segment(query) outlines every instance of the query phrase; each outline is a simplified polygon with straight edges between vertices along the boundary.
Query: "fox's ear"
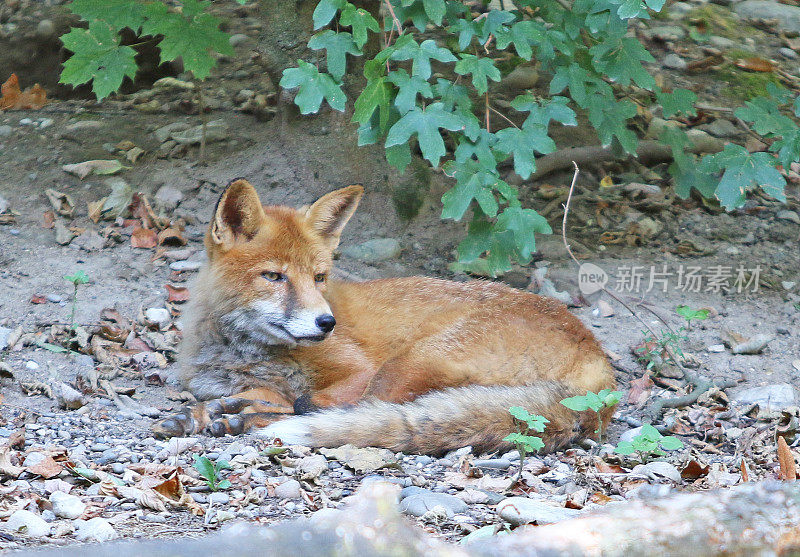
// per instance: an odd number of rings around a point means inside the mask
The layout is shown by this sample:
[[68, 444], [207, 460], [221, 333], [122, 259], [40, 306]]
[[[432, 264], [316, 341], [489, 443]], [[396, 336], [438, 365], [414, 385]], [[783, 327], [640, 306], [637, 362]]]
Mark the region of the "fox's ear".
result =
[[362, 185], [352, 185], [329, 193], [317, 200], [306, 212], [306, 218], [309, 223], [326, 241], [331, 249], [338, 247], [341, 232], [355, 211], [364, 191]]
[[238, 240], [247, 240], [252, 239], [266, 220], [265, 214], [257, 193], [252, 185], [242, 177], [230, 182], [218, 201], [214, 217], [209, 232], [210, 239], [213, 243], [222, 247], [229, 247]]

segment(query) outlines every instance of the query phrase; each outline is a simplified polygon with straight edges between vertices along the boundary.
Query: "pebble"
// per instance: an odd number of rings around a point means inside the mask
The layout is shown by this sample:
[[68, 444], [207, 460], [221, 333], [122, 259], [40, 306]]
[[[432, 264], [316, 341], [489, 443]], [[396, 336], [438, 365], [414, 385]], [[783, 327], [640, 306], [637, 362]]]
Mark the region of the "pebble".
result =
[[144, 311], [145, 319], [148, 323], [148, 324], [157, 326], [161, 330], [165, 330], [171, 325], [171, 317], [168, 310], [164, 308], [149, 308]]
[[116, 538], [117, 534], [114, 529], [108, 521], [101, 517], [96, 517], [86, 521], [77, 520], [75, 524], [78, 529], [76, 533], [76, 538], [80, 541], [94, 541], [101, 542], [110, 540]]
[[687, 65], [686, 61], [679, 56], [673, 53], [670, 53], [663, 58], [662, 64], [665, 68], [678, 70], [682, 70], [686, 69]]
[[67, 519], [75, 519], [82, 515], [86, 508], [86, 506], [79, 497], [59, 491], [56, 491], [51, 494], [49, 499], [52, 504], [52, 509], [56, 516]]
[[[208, 121], [205, 127], [205, 139], [207, 143], [224, 140], [228, 138], [229, 134], [229, 129], [227, 123], [223, 120]], [[170, 138], [180, 144], [184, 145], [199, 144], [203, 136], [203, 129], [202, 124], [182, 131], [175, 131], [170, 134]]]
[[348, 246], [342, 249], [341, 253], [346, 256], [366, 263], [374, 263], [396, 258], [400, 253], [402, 248], [400, 243], [397, 239], [391, 238], [377, 238], [352, 246]]
[[420, 488], [412, 489], [410, 487], [404, 489], [401, 493], [401, 498], [403, 492], [408, 493], [400, 502], [400, 510], [413, 516], [420, 517], [437, 506], [443, 508], [447, 517], [451, 517], [456, 514], [462, 513], [468, 511], [468, 505], [462, 500], [452, 495], [442, 493], [438, 493]]
[[698, 127], [716, 137], [725, 138], [737, 137], [740, 133], [736, 126], [727, 119], [717, 119], [709, 123]]
[[160, 187], [156, 193], [154, 198], [158, 206], [168, 211], [174, 210], [180, 203], [183, 199], [183, 193], [178, 189], [172, 186], [166, 185]]
[[738, 44], [734, 41], [725, 37], [717, 36], [716, 35], [709, 38], [709, 43], [713, 46], [720, 49], [727, 49], [732, 48]]
[[29, 467], [34, 466], [38, 464], [43, 461], [47, 457], [42, 453], [38, 452], [30, 452], [26, 457], [23, 463], [23, 467]]
[[784, 220], [792, 222], [796, 224], [800, 224], [800, 215], [796, 211], [788, 210], [781, 210], [776, 213], [776, 218], [780, 220]]
[[514, 90], [523, 90], [535, 87], [541, 76], [533, 64], [522, 64], [510, 72], [502, 81], [502, 87]]
[[199, 261], [184, 260], [186, 261], [176, 261], [172, 262], [169, 266], [171, 270], [176, 271], [182, 272], [187, 271], [197, 271], [201, 267], [202, 263]]
[[234, 47], [241, 45], [247, 42], [249, 39], [247, 35], [239, 33], [230, 36], [229, 41], [230, 45]]
[[777, 20], [777, 25], [781, 30], [794, 33], [800, 33], [800, 7], [767, 0], [746, 0], [735, 5], [733, 10], [741, 17], [747, 19]]
[[209, 494], [207, 499], [215, 505], [227, 505], [230, 500], [230, 496], [225, 493], [221, 492], [213, 492]]
[[11, 126], [7, 125], [0, 125], [0, 137], [7, 137], [13, 134], [13, 129]]
[[555, 506], [549, 503], [524, 497], [510, 497], [499, 503], [496, 510], [500, 517], [516, 526], [533, 523], [540, 525], [553, 523], [580, 516], [581, 511]]
[[39, 365], [36, 361], [28, 360], [30, 361], [26, 361], [25, 365], [26, 369], [34, 371], [39, 369]]
[[274, 492], [275, 496], [281, 499], [301, 499], [301, 487], [299, 482], [293, 479], [289, 479], [275, 487]]
[[32, 512], [25, 510], [17, 510], [9, 517], [5, 524], [6, 530], [12, 532], [18, 532], [34, 538], [40, 538], [49, 535], [50, 531], [50, 525], [40, 516]]
[[45, 41], [54, 38], [56, 35], [56, 29], [55, 25], [53, 21], [49, 19], [41, 19], [37, 25], [35, 33], [38, 39]]
[[42, 519], [49, 523], [55, 521], [57, 517], [53, 511], [48, 509], [44, 509], [41, 514]]
[[177, 132], [185, 131], [191, 127], [188, 123], [184, 122], [175, 122], [159, 128], [154, 131], [154, 134], [159, 141], [159, 142], [163, 143], [170, 139], [171, 134]]
[[643, 35], [649, 39], [657, 39], [663, 41], [674, 41], [679, 40], [685, 37], [686, 33], [682, 27], [669, 25], [671, 26], [657, 26], [643, 31]]
[[505, 470], [511, 466], [511, 462], [508, 460], [500, 458], [496, 459], [478, 459], [473, 462], [473, 465], [478, 468], [490, 469]]
[[0, 327], [0, 351], [1, 351], [8, 347], [8, 339], [13, 330], [9, 328], [4, 327]]
[[792, 59], [793, 60], [798, 58], [798, 54], [793, 50], [791, 48], [783, 47], [778, 50], [779, 54], [788, 59]]
[[747, 406], [757, 405], [759, 409], [758, 419], [765, 419], [773, 416], [778, 417], [782, 411], [795, 405], [795, 397], [794, 390], [791, 384], [787, 383], [775, 384], [750, 388], [741, 391], [732, 398], [733, 404]]

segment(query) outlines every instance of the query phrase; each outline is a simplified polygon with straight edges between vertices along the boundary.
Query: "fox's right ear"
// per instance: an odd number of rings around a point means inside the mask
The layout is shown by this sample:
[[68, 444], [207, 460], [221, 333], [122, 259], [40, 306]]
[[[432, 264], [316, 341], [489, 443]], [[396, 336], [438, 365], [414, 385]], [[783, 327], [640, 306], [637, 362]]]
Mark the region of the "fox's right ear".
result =
[[238, 178], [229, 183], [218, 202], [209, 232], [209, 238], [215, 244], [221, 247], [226, 248], [238, 241], [252, 239], [266, 220], [265, 214], [257, 193], [252, 185], [246, 179]]

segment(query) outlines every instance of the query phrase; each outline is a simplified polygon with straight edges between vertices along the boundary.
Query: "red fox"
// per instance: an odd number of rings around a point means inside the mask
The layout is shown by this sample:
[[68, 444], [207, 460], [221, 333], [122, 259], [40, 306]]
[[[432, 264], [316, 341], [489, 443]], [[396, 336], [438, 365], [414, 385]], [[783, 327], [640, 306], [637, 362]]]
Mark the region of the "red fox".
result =
[[[153, 426], [160, 436], [186, 435], [206, 429], [215, 435], [248, 431], [307, 446], [376, 446], [404, 452], [438, 454], [469, 445], [481, 452], [511, 447], [502, 439], [516, 428], [508, 409], [516, 405], [550, 420], [542, 436], [546, 450], [556, 450], [597, 429], [597, 414], [577, 413], [558, 403], [564, 398], [615, 386], [612, 368], [594, 336], [558, 301], [487, 281], [456, 282], [420, 277], [350, 282], [329, 279], [341, 232], [362, 198], [363, 188], [356, 184], [327, 194], [308, 207], [262, 206], [255, 189], [245, 179], [235, 179], [221, 195], [205, 239], [208, 262], [200, 272], [186, 313], [185, 336], [180, 355], [180, 377], [185, 387], [203, 401]], [[613, 409], [603, 409], [602, 424], [607, 424]]]

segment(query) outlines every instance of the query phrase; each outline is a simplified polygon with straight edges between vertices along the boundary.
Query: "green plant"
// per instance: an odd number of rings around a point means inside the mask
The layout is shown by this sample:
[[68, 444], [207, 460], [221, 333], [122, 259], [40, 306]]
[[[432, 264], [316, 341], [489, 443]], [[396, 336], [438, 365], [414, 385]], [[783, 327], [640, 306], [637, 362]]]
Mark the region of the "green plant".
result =
[[710, 313], [710, 309], [692, 309], [688, 306], [682, 305], [676, 308], [676, 313], [687, 321], [687, 330], [691, 329], [691, 322], [694, 320], [700, 321], [708, 319]]
[[212, 3], [202, 0], [183, 0], [169, 5], [158, 0], [74, 0], [69, 6], [71, 11], [89, 23], [87, 28], [74, 28], [61, 37], [64, 47], [73, 53], [65, 62], [59, 82], [76, 86], [92, 81], [92, 89], [99, 101], [119, 89], [125, 77], [133, 78], [137, 70], [135, 45], [122, 45], [120, 33], [127, 28], [142, 42], [150, 41], [159, 46], [161, 63], [181, 59], [185, 70], [191, 71], [195, 79], [204, 80], [216, 63], [213, 53], [234, 55], [228, 35], [219, 29], [220, 21], [206, 11]]
[[598, 441], [602, 444], [602, 433], [604, 428], [600, 411], [604, 408], [609, 408], [618, 404], [622, 397], [622, 392], [609, 389], [604, 389], [596, 393], [588, 391], [586, 395], [575, 396], [564, 399], [559, 403], [572, 410], [582, 412], [582, 411], [591, 410], [598, 414], [598, 429], [595, 431], [598, 435]]
[[[663, 8], [664, 0], [522, 0], [485, 13], [473, 13], [464, 3], [447, 0], [384, 0], [389, 15], [383, 23], [383, 49], [375, 53], [365, 48], [369, 34], [381, 28], [375, 16], [344, 0], [320, 0], [313, 15], [315, 33], [308, 47], [325, 53], [327, 73], [317, 65], [299, 59], [298, 67], [285, 69], [281, 86], [298, 92], [294, 100], [303, 114], [318, 112], [325, 100], [335, 110], [344, 111], [347, 100], [343, 81], [349, 57], [366, 56], [362, 71], [366, 82], [354, 102], [353, 121], [359, 124], [358, 145], [383, 142], [388, 162], [402, 171], [410, 163], [415, 145], [432, 167], [439, 167], [456, 182], [442, 197], [442, 218], [460, 220], [471, 210], [472, 220], [457, 252], [462, 263], [487, 268], [493, 275], [509, 269], [513, 260], [527, 265], [535, 248], [534, 233], [551, 233], [549, 223], [534, 210], [522, 207], [517, 190], [501, 176], [501, 165], [512, 160], [514, 172], [524, 181], [536, 171], [536, 156], [556, 151], [548, 130], [552, 122], [568, 126], [577, 125], [576, 112], [584, 113], [604, 144], [634, 155], [639, 139], [628, 125], [638, 112], [630, 97], [632, 86], [650, 92], [668, 119], [679, 113], [694, 115], [697, 96], [687, 89], [662, 90], [641, 64], [655, 61], [639, 40], [628, 35], [628, 27], [636, 18], [646, 19]], [[679, 196], [686, 198], [693, 188], [729, 209], [743, 205], [745, 192], [756, 186], [782, 201], [785, 178], [775, 166], [788, 163], [767, 153], [749, 153], [741, 146], [729, 144], [723, 152], [704, 156], [700, 162], [686, 150], [690, 140], [678, 123], [668, 126], [662, 140], [671, 147], [674, 160], [671, 169]], [[489, 83], [502, 81], [504, 69], [535, 60], [550, 78], [548, 97], [522, 93], [505, 106], [493, 101]], [[800, 136], [800, 129], [790, 117], [784, 116], [785, 129], [762, 125], [762, 135]], [[800, 158], [800, 143], [784, 139], [786, 160]], [[743, 107], [737, 115], [747, 122], [753, 109]]]
[[686, 336], [680, 333], [685, 329], [681, 328], [676, 332], [662, 330], [660, 336], [655, 337], [648, 331], [642, 331], [645, 336], [643, 343], [634, 350], [639, 361], [646, 365], [646, 369], [658, 371], [663, 366], [665, 353], [669, 353], [669, 349], [679, 358], [683, 358], [683, 354], [681, 346], [681, 342], [687, 340]]
[[624, 455], [629, 455], [634, 453], [638, 453], [640, 459], [643, 463], [647, 457], [651, 455], [663, 456], [666, 451], [677, 450], [684, 446], [682, 441], [676, 437], [662, 435], [656, 428], [649, 424], [642, 425], [642, 432], [637, 435], [630, 441], [620, 441], [617, 445], [614, 452]]
[[506, 436], [503, 440], [504, 441], [514, 444], [520, 456], [520, 462], [518, 474], [515, 483], [520, 479], [525, 457], [527, 454], [536, 452], [544, 447], [544, 443], [540, 437], [529, 435], [532, 432], [543, 432], [549, 420], [539, 415], [531, 414], [523, 408], [518, 406], [509, 407], [509, 412], [515, 419], [514, 423], [517, 431]]
[[70, 327], [71, 329], [75, 327], [75, 318], [78, 292], [80, 285], [86, 284], [89, 282], [89, 278], [83, 270], [79, 270], [70, 275], [63, 275], [63, 280], [73, 283], [72, 301], [70, 319]]
[[223, 470], [231, 469], [229, 463], [225, 460], [213, 462], [205, 456], [195, 455], [193, 467], [205, 480], [210, 490], [214, 492], [231, 487], [231, 482], [226, 479], [219, 480], [219, 473]]

